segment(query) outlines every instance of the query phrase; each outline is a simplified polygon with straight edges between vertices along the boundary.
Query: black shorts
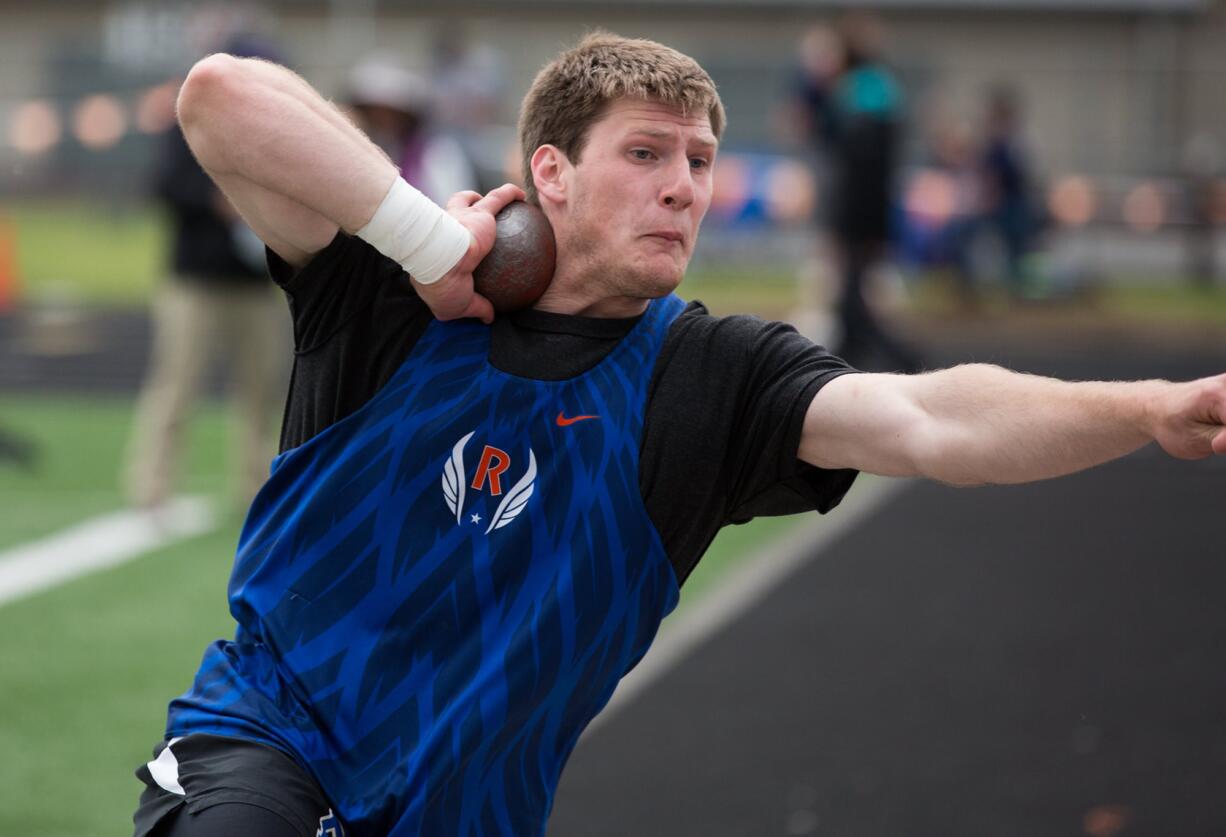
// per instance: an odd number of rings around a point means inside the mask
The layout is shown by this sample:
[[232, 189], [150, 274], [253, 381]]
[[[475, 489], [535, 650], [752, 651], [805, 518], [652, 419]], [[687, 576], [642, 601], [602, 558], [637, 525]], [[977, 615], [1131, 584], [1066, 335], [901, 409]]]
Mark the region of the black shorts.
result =
[[265, 835], [275, 837], [343, 837], [344, 832], [318, 785], [293, 759], [275, 748], [239, 739], [203, 734], [195, 734], [159, 744], [154, 750], [154, 759], [138, 768], [135, 775], [146, 785], [134, 816], [135, 837], [225, 837], [229, 835]]

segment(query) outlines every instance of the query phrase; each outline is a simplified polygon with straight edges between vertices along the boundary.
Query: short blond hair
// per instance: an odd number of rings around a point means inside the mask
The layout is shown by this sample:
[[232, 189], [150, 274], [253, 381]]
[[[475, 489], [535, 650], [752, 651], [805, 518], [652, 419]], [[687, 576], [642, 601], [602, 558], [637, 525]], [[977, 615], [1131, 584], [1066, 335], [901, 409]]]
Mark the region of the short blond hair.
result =
[[519, 130], [525, 191], [530, 202], [540, 204], [531, 172], [531, 157], [542, 144], [556, 145], [573, 163], [578, 163], [591, 125], [598, 120], [610, 103], [621, 98], [638, 98], [678, 108], [683, 114], [706, 113], [715, 137], [720, 139], [725, 123], [725, 112], [713, 80], [695, 60], [667, 46], [650, 40], [625, 38], [602, 30], [587, 35], [578, 45], [555, 58], [539, 72], [524, 99], [520, 112]]

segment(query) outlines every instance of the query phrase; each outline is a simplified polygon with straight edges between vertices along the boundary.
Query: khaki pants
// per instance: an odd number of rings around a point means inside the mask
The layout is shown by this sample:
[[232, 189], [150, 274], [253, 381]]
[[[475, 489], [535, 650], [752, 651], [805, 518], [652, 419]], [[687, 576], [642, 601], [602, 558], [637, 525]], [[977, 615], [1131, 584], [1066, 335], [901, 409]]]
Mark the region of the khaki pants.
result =
[[126, 472], [127, 499], [140, 508], [156, 507], [170, 498], [178, 471], [183, 432], [211, 359], [220, 355], [227, 361], [226, 372], [231, 405], [230, 467], [234, 499], [245, 507], [268, 476], [269, 463], [276, 451], [276, 418], [284, 399], [292, 342], [288, 311], [280, 290], [270, 283], [216, 286], [173, 278], [163, 283], [153, 304], [153, 342], [148, 373], [137, 405]]

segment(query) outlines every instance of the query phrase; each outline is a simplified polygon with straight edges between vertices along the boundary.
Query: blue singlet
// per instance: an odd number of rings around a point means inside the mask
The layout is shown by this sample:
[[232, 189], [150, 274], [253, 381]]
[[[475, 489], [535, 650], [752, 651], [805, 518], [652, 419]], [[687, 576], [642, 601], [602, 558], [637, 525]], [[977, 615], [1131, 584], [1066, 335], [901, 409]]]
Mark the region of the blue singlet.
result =
[[403, 365], [366, 406], [277, 460], [244, 525], [229, 591], [230, 608], [239, 625], [234, 641], [210, 645], [191, 691], [171, 704], [167, 736], [206, 732], [263, 742], [292, 754], [318, 781], [351, 835], [543, 834], [561, 769], [583, 728], [607, 703], [619, 679], [637, 663], [678, 598], [677, 581], [639, 492], [639, 452], [649, 381], [668, 328], [685, 306], [672, 296], [652, 302], [642, 319], [605, 359], [582, 375], [562, 381], [535, 381], [506, 374], [488, 364], [490, 329], [473, 321], [431, 324]]

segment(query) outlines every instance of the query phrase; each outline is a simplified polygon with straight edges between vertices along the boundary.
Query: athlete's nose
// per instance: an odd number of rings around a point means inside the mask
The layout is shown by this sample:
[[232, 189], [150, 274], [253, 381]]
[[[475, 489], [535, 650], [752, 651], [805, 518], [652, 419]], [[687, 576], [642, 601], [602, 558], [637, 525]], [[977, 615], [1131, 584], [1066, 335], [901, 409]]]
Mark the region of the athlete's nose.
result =
[[688, 157], [682, 156], [679, 164], [674, 164], [668, 168], [668, 180], [661, 193], [661, 201], [664, 206], [673, 209], [682, 210], [687, 208], [694, 202], [695, 194], [693, 175]]

